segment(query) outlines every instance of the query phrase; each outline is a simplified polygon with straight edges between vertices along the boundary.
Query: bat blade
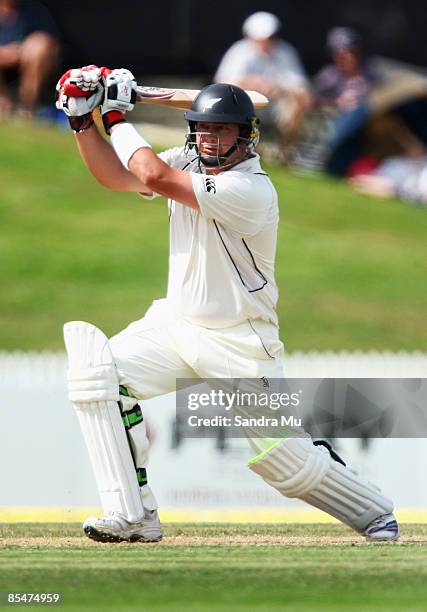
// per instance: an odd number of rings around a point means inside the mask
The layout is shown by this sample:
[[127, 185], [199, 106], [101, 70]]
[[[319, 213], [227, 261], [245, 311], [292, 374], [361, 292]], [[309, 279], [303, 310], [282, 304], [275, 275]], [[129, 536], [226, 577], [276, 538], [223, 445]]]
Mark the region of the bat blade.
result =
[[[164, 106], [184, 110], [190, 109], [193, 101], [198, 94], [200, 90], [192, 89], [169, 89], [157, 87], [145, 86], [137, 86], [137, 102], [147, 104]], [[268, 98], [256, 91], [246, 91], [254, 104], [255, 109], [261, 109], [266, 107], [269, 103]]]

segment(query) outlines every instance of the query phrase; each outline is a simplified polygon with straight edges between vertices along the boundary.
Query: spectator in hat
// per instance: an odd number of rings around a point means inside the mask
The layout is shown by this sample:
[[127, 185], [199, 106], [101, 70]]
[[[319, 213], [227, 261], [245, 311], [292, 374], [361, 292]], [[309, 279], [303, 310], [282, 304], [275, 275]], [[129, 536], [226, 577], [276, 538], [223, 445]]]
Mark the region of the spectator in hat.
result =
[[242, 29], [244, 37], [229, 48], [222, 59], [215, 75], [215, 81], [235, 84], [244, 89], [260, 91], [272, 101], [272, 105], [264, 114], [260, 113], [262, 124], [273, 125], [277, 129], [280, 140], [285, 144], [295, 140], [304, 112], [310, 102], [309, 86], [301, 60], [295, 48], [279, 37], [281, 23], [278, 17], [268, 12], [260, 11], [251, 15], [244, 21]]
[[365, 102], [369, 93], [374, 85], [379, 79], [362, 52], [361, 38], [355, 30], [347, 27], [335, 27], [328, 32], [326, 46], [328, 54], [332, 61], [323, 68], [314, 79], [313, 83], [314, 95], [314, 108], [319, 111], [323, 121], [327, 121], [328, 127], [324, 132], [324, 146], [325, 152], [323, 164], [326, 171], [335, 175], [343, 175], [351, 162], [359, 153], [365, 134], [360, 130], [360, 126], [366, 119], [367, 108]]
[[314, 87], [316, 104], [336, 114], [352, 111], [362, 103], [377, 78], [375, 74], [363, 57], [360, 35], [353, 29], [345, 27], [335, 27], [328, 32], [327, 39], [327, 50], [333, 62], [325, 66], [314, 79]]
[[33, 114], [43, 85], [46, 79], [56, 67], [59, 49], [58, 34], [56, 27], [46, 8], [38, 2], [33, 1], [9, 0], [0, 0], [0, 119], [7, 117], [12, 109], [12, 98], [8, 87], [13, 80], [18, 80], [18, 100], [20, 113], [30, 118]]

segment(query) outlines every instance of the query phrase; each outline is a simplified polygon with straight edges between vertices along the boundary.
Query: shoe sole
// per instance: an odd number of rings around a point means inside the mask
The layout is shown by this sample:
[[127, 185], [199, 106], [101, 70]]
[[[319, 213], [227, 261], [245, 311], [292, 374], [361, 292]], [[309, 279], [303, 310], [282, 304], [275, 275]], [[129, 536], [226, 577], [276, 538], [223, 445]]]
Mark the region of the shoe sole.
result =
[[365, 536], [367, 541], [372, 543], [379, 542], [395, 542], [399, 540], [400, 534], [401, 533], [399, 533], [394, 536], [390, 538], [385, 537], [381, 538], [370, 538], [369, 536]]
[[385, 543], [390, 542], [388, 543], [396, 542], [400, 539], [399, 538], [385, 539], [386, 538], [380, 539], [374, 539], [376, 540], [366, 538], [366, 541], [369, 543], [374, 543], [372, 544], [379, 543]]
[[105, 543], [112, 543], [129, 542], [133, 543], [141, 541], [145, 543], [153, 543], [158, 542], [162, 540], [162, 534], [156, 538], [144, 539], [144, 536], [140, 535], [133, 535], [128, 538], [122, 538], [122, 537], [104, 533], [97, 530], [91, 526], [88, 525], [83, 528], [84, 533], [88, 538], [98, 542]]

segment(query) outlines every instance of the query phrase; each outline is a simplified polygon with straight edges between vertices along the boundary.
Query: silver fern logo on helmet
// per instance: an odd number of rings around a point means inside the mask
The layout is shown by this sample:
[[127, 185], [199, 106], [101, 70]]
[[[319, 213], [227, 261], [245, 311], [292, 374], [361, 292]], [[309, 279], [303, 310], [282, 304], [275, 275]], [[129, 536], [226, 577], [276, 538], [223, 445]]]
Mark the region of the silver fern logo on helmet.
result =
[[204, 108], [204, 111], [209, 110], [218, 102], [222, 99], [220, 98], [212, 98], [212, 99], [206, 101]]

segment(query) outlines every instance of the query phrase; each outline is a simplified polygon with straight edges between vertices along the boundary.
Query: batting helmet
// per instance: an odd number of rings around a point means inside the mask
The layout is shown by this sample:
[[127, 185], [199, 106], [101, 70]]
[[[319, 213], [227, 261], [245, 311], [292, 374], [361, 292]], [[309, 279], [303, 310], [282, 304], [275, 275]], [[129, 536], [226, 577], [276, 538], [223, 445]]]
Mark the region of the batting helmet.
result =
[[[220, 83], [209, 85], [203, 88], [194, 100], [191, 109], [183, 115], [189, 124], [189, 133], [187, 137], [187, 146], [197, 148], [195, 137], [196, 133], [196, 122], [236, 124], [240, 127], [240, 133], [236, 142], [224, 156], [199, 157], [200, 162], [207, 166], [226, 166], [228, 158], [240, 145], [245, 144], [245, 151], [240, 161], [251, 154], [259, 139], [258, 119], [256, 118], [253, 102], [244, 90], [234, 85]], [[239, 160], [234, 159], [234, 164]]]

